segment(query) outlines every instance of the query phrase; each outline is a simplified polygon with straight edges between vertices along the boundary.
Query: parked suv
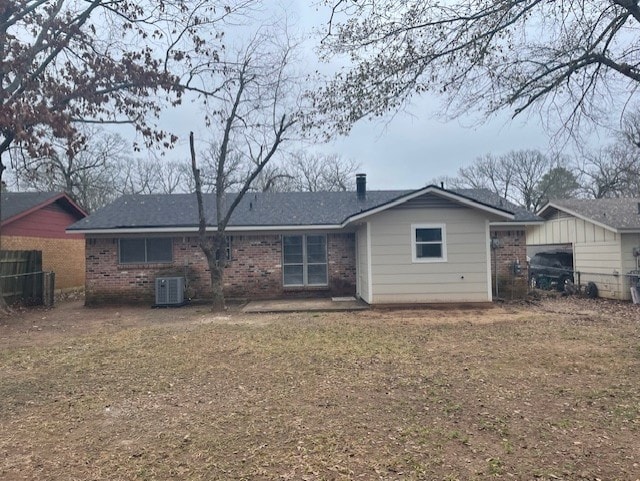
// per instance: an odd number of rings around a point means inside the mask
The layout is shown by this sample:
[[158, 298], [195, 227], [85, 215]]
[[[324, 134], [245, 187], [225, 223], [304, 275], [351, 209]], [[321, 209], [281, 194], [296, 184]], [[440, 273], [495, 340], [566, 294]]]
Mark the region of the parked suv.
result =
[[574, 282], [573, 271], [573, 256], [571, 252], [554, 250], [555, 251], [546, 251], [537, 253], [531, 258], [529, 266], [529, 274], [530, 286], [534, 288], [549, 289], [555, 286], [559, 291], [563, 291], [566, 284]]

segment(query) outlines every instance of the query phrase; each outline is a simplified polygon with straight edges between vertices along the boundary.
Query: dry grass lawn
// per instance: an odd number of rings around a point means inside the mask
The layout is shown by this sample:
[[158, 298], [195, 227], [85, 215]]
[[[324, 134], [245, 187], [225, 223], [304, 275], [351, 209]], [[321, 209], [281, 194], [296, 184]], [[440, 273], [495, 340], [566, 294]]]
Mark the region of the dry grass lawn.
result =
[[533, 306], [507, 306], [484, 310], [414, 310], [272, 315], [213, 315], [200, 306], [165, 311], [136, 308], [85, 309], [75, 302], [49, 311], [24, 312], [0, 322], [0, 479], [54, 480], [352, 480], [469, 480], [490, 478], [535, 479], [640, 480], [640, 308], [626, 304], [573, 299], [550, 299]]

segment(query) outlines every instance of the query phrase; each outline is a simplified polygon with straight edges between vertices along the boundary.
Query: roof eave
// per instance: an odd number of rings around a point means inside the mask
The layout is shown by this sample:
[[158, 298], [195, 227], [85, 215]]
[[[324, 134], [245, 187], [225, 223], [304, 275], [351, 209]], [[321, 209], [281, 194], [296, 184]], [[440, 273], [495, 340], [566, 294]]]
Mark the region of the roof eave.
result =
[[490, 226], [516, 226], [523, 225], [521, 226], [535, 225], [539, 225], [544, 223], [546, 221], [542, 220], [533, 220], [521, 221], [513, 220], [515, 221], [505, 222], [501, 221], [495, 222], [490, 222]]
[[451, 200], [454, 200], [464, 205], [491, 213], [510, 220], [515, 220], [515, 215], [508, 211], [493, 207], [463, 195], [440, 188], [436, 186], [430, 185], [391, 200], [385, 203], [361, 212], [350, 216], [345, 219], [342, 224], [346, 225], [372, 215], [402, 204], [412, 199], [431, 192], [435, 193]]
[[560, 210], [573, 216], [581, 219], [603, 228], [615, 233], [619, 233], [621, 231], [617, 228], [612, 226], [593, 219], [585, 215], [581, 214], [563, 206], [556, 204], [552, 202], [549, 202], [539, 210], [537, 215], [542, 216], [543, 212], [547, 210], [547, 208], [554, 208]]
[[61, 199], [63, 199], [83, 218], [88, 216], [88, 213], [77, 204], [65, 193], [61, 192], [53, 196], [26, 210], [6, 219], [0, 223], [0, 227], [3, 227], [22, 218], [27, 216], [36, 211]]
[[542, 206], [536, 213], [536, 215], [541, 216], [544, 211], [545, 211], [551, 206], [551, 202], [548, 202]]
[[[516, 221], [514, 214], [510, 211], [489, 205], [464, 195], [435, 186], [430, 185], [423, 188], [401, 195], [383, 203], [346, 217], [340, 224], [272, 225], [228, 226], [226, 230], [230, 232], [255, 231], [275, 231], [280, 230], [284, 231], [299, 230], [326, 230], [341, 229], [358, 220], [402, 204], [412, 199], [428, 193], [432, 193], [457, 202], [463, 205], [489, 213], [505, 219], [505, 223], [509, 225], [522, 225], [521, 221]], [[137, 233], [171, 233], [198, 232], [197, 226], [147, 226], [139, 227], [76, 228], [67, 229], [67, 233], [88, 234], [114, 234]], [[216, 227], [207, 227], [207, 231], [217, 231]]]
[[[77, 229], [66, 229], [67, 234], [86, 234], [84, 235], [99, 234], [107, 235], [112, 234], [169, 234], [192, 233], [197, 233], [200, 229], [196, 226], [177, 226], [175, 227], [122, 227]], [[228, 226], [225, 231], [231, 233], [237, 232], [294, 231], [325, 230], [336, 230], [341, 229], [345, 226], [337, 224], [315, 224], [313, 225], [269, 225], [253, 226], [249, 225], [245, 226]], [[217, 227], [213, 226], [207, 226], [206, 231], [211, 232], [217, 231]]]

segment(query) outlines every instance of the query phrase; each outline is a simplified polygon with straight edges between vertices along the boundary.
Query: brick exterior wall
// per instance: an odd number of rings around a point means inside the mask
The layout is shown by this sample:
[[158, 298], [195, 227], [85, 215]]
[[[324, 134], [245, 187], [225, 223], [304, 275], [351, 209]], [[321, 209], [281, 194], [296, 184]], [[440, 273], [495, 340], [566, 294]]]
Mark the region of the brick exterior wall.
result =
[[[118, 264], [118, 240], [111, 238], [95, 238], [86, 240], [86, 279], [85, 298], [88, 305], [107, 303], [153, 303], [155, 299], [154, 286], [156, 277], [175, 276], [185, 277], [187, 284], [187, 296], [193, 299], [206, 299], [210, 297], [210, 279], [206, 260], [194, 237], [181, 236], [173, 238], [173, 262], [168, 264]], [[280, 235], [233, 235], [231, 245], [231, 260], [225, 270], [224, 283], [225, 295], [230, 298], [275, 298], [287, 296], [331, 295], [355, 295], [355, 234], [327, 234], [329, 286], [322, 288], [284, 288], [282, 284], [282, 247]]]
[[348, 234], [332, 234], [327, 236], [328, 256], [328, 267], [329, 285], [333, 296], [353, 296], [356, 292], [356, 274], [355, 233]]
[[[528, 269], [526, 253], [526, 233], [524, 229], [516, 230], [496, 230], [492, 229], [490, 234], [492, 239], [497, 239], [499, 248], [491, 248], [491, 258], [492, 286], [495, 296], [496, 265], [497, 263], [498, 280], [503, 292], [499, 292], [500, 298], [507, 290], [510, 297], [519, 297], [526, 293], [528, 280]], [[520, 274], [515, 274], [513, 270], [513, 266], [516, 259], [520, 262]]]
[[0, 243], [3, 250], [37, 250], [42, 251], [43, 271], [55, 271], [55, 289], [63, 289], [81, 287], [85, 284], [85, 239], [68, 239], [13, 236], [2, 236]]

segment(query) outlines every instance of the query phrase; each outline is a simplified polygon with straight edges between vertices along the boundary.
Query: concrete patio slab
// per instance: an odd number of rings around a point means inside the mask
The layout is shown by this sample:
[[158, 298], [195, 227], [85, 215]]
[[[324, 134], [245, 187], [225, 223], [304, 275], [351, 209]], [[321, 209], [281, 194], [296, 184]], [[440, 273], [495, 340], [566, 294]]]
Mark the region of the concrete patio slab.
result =
[[367, 304], [354, 298], [319, 298], [317, 299], [287, 299], [269, 300], [251, 301], [241, 310], [246, 313], [266, 313], [289, 312], [322, 311], [349, 311], [370, 309]]

